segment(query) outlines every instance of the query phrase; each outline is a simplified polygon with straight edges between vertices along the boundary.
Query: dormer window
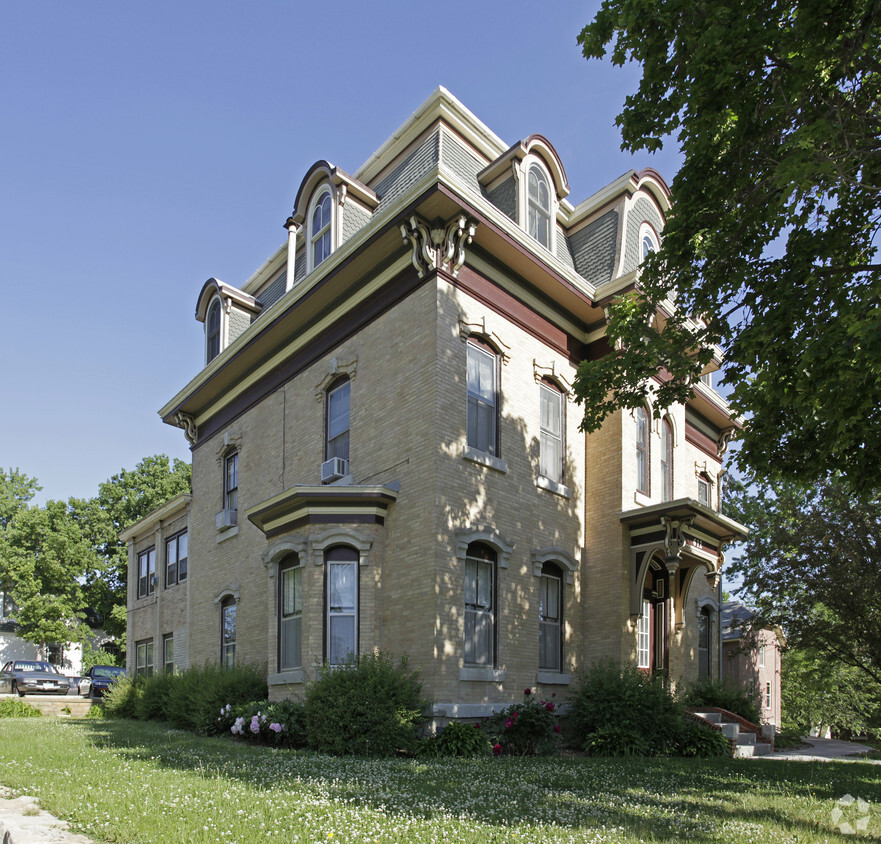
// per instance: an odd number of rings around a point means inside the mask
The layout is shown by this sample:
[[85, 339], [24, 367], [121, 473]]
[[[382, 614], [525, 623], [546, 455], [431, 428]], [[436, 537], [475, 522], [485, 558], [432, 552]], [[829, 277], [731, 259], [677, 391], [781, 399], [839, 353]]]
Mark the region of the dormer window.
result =
[[331, 254], [332, 242], [332, 229], [331, 225], [332, 207], [330, 190], [325, 190], [318, 199], [313, 209], [310, 219], [310, 230], [311, 268], [313, 269], [319, 265]]
[[644, 261], [650, 253], [658, 251], [658, 241], [656, 235], [650, 224], [643, 222], [640, 228], [641, 254], [640, 260]]
[[219, 299], [215, 298], [210, 307], [206, 321], [206, 363], [210, 362], [219, 355], [221, 348], [221, 304]]
[[529, 166], [527, 181], [527, 217], [528, 233], [546, 248], [550, 250], [551, 220], [551, 193], [548, 179], [542, 168], [536, 164]]

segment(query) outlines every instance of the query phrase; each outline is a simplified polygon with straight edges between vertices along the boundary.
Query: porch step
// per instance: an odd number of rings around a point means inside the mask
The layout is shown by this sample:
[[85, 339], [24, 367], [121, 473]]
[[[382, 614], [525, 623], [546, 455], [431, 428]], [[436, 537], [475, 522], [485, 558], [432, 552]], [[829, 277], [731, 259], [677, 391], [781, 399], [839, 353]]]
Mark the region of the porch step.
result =
[[756, 734], [748, 730], [742, 730], [738, 722], [725, 720], [720, 712], [694, 710], [693, 714], [720, 726], [722, 733], [733, 745], [733, 756], [738, 759], [771, 754], [773, 748], [772, 744], [757, 740]]
[[734, 758], [750, 758], [759, 756], [770, 755], [772, 752], [772, 744], [764, 742], [754, 742], [750, 744], [738, 744], [734, 749]]

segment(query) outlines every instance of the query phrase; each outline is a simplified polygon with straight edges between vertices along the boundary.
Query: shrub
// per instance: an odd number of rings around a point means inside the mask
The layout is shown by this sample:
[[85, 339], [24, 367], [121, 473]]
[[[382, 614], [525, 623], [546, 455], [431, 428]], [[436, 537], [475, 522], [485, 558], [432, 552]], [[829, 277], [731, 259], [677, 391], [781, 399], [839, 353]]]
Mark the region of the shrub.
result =
[[416, 728], [426, 704], [421, 697], [422, 685], [417, 679], [417, 672], [410, 672], [405, 656], [395, 665], [389, 653], [377, 652], [359, 656], [350, 654], [342, 665], [325, 668], [320, 677], [307, 687], [305, 705], [306, 730], [310, 747], [319, 751], [336, 755], [388, 756], [400, 751], [410, 752], [416, 749]]
[[683, 722], [677, 749], [677, 755], [685, 757], [699, 757], [703, 758], [729, 756], [730, 752], [727, 740], [720, 730], [716, 730], [708, 726], [686, 718]]
[[11, 697], [0, 700], [0, 717], [12, 717], [25, 718], [40, 717], [42, 713], [35, 707], [20, 698], [14, 697]]
[[[669, 755], [676, 750], [683, 723], [683, 709], [667, 691], [660, 680], [642, 672], [632, 665], [620, 666], [610, 661], [595, 664], [582, 675], [570, 699], [569, 720], [576, 744], [587, 752], [599, 755]], [[615, 751], [615, 740], [620, 743], [620, 753]]]
[[175, 681], [175, 675], [171, 673], [159, 673], [152, 676], [144, 681], [142, 691], [135, 705], [138, 720], [156, 720], [165, 721], [169, 720], [170, 699], [173, 685]]
[[143, 678], [125, 676], [120, 678], [109, 687], [102, 699], [102, 704], [105, 714], [109, 718], [138, 719], [139, 700], [143, 692], [145, 682]]
[[420, 743], [418, 748], [420, 755], [444, 757], [462, 757], [485, 756], [491, 752], [491, 742], [479, 724], [468, 724], [461, 722], [450, 722], [439, 732]]
[[90, 719], [103, 719], [107, 717], [104, 708], [101, 704], [93, 703], [86, 712], [84, 717]]
[[257, 741], [281, 747], [302, 748], [306, 746], [305, 722], [303, 712], [304, 707], [301, 702], [284, 700], [271, 703], [267, 701], [255, 702], [234, 706], [227, 704], [221, 708], [217, 731], [239, 737], [246, 740]]
[[686, 686], [680, 697], [682, 702], [685, 706], [694, 708], [707, 707], [717, 707], [725, 709], [738, 715], [754, 724], [759, 724], [761, 717], [755, 690], [751, 691], [736, 686], [728, 680], [720, 681], [708, 679], [696, 681]]
[[509, 706], [489, 718], [486, 724], [487, 731], [494, 744], [500, 745], [504, 753], [510, 755], [531, 755], [549, 753], [553, 751], [555, 734], [559, 732], [556, 704], [552, 701], [539, 700], [530, 689], [525, 689], [523, 701]]

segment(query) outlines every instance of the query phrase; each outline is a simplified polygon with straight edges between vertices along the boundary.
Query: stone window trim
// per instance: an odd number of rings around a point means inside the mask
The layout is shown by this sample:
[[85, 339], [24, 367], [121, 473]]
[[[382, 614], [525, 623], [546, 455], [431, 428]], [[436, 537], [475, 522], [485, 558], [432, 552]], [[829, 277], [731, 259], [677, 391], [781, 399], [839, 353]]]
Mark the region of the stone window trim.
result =
[[537, 360], [533, 358], [533, 372], [535, 383], [548, 382], [556, 386], [565, 397], [567, 402], [574, 402], [574, 395], [572, 385], [560, 372], [564, 367], [553, 360], [546, 364], [541, 363]]
[[215, 604], [219, 605], [226, 599], [231, 598], [238, 604], [240, 600], [240, 584], [230, 582], [226, 585], [216, 592], [213, 600]]
[[335, 381], [340, 380], [344, 377], [351, 381], [355, 379], [357, 373], [358, 361], [357, 357], [348, 363], [340, 362], [339, 358], [333, 357], [328, 362], [328, 371], [315, 388], [314, 393], [316, 401], [320, 404], [325, 404], [328, 390]]
[[577, 570], [577, 563], [574, 557], [559, 546], [550, 546], [540, 549], [533, 549], [530, 554], [533, 568], [533, 577], [541, 578], [543, 566], [547, 563], [553, 563], [558, 565], [563, 571], [565, 585], [574, 585], [574, 575]]
[[462, 342], [467, 344], [469, 340], [478, 340], [491, 348], [505, 367], [509, 363], [511, 346], [505, 343], [493, 328], [487, 325], [486, 317], [482, 317], [479, 322], [469, 322], [463, 317], [459, 318], [459, 335]]
[[454, 549], [457, 560], [464, 566], [468, 547], [471, 543], [478, 542], [488, 545], [497, 553], [497, 566], [502, 569], [508, 568], [515, 545], [507, 540], [501, 533], [491, 526], [481, 524], [470, 527], [463, 527], [455, 529], [454, 533], [455, 541]]
[[359, 566], [365, 566], [369, 564], [369, 555], [372, 545], [372, 541], [364, 537], [358, 532], [350, 528], [334, 527], [318, 535], [310, 536], [308, 545], [314, 566], [325, 566], [325, 552], [333, 546], [344, 545], [354, 548], [358, 553]]

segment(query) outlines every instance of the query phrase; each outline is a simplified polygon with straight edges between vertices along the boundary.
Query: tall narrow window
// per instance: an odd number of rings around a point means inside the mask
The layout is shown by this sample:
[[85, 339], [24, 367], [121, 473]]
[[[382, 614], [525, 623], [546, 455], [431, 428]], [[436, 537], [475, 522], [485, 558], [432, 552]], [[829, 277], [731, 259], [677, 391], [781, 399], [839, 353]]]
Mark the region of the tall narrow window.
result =
[[310, 231], [312, 254], [312, 266], [313, 270], [331, 254], [331, 223], [332, 205], [330, 191], [325, 191], [315, 206], [312, 213]]
[[219, 299], [214, 299], [209, 309], [206, 321], [206, 363], [212, 361], [220, 353], [221, 329], [221, 305]]
[[279, 595], [278, 670], [283, 671], [301, 667], [302, 635], [302, 570], [295, 556], [282, 563], [279, 573]]
[[761, 642], [759, 646], [759, 668], [765, 668], [765, 643]]
[[772, 685], [770, 681], [767, 681], [765, 685], [765, 698], [764, 707], [767, 709], [771, 709], [772, 703]]
[[702, 474], [698, 476], [698, 502], [707, 507], [711, 507], [710, 494], [710, 483], [709, 479], [706, 475]]
[[330, 389], [327, 394], [327, 415], [326, 426], [327, 430], [326, 451], [326, 459], [339, 458], [348, 462], [349, 457], [350, 405], [350, 381], [346, 380]]
[[543, 170], [537, 165], [533, 165], [529, 168], [527, 182], [527, 200], [528, 210], [527, 214], [528, 228], [528, 233], [546, 248], [550, 249], [551, 213], [551, 195], [548, 180]]
[[186, 530], [166, 541], [166, 567], [165, 586], [169, 587], [184, 581], [187, 577], [188, 549], [188, 535]]
[[555, 565], [545, 563], [539, 582], [539, 669], [558, 672], [562, 670], [562, 579], [560, 571]]
[[231, 510], [238, 510], [238, 453], [234, 451], [226, 456], [224, 463], [224, 509]]
[[173, 634], [168, 634], [163, 637], [163, 669], [165, 673], [174, 673], [174, 641]]
[[497, 356], [488, 348], [471, 339], [467, 345], [467, 445], [475, 449], [495, 456], [499, 456], [497, 429], [498, 412]]
[[326, 616], [325, 620], [326, 638], [325, 658], [329, 665], [341, 664], [349, 653], [357, 653], [358, 619], [358, 553], [355, 549], [345, 546], [338, 546], [328, 550], [325, 555], [326, 565]]
[[557, 483], [563, 483], [563, 394], [549, 382], [540, 382], [540, 474]]
[[703, 607], [698, 617], [698, 671], [700, 680], [708, 680], [710, 676], [711, 634], [710, 616], [708, 608]]
[[221, 604], [221, 664], [226, 667], [232, 667], [235, 663], [237, 612], [236, 599], [229, 595]]
[[650, 637], [652, 608], [649, 601], [643, 599], [642, 606], [642, 613], [638, 619], [637, 630], [637, 667], [641, 669], [649, 669], [651, 666]]
[[140, 599], [154, 593], [156, 578], [156, 555], [155, 548], [151, 548], [138, 554], [138, 580], [137, 597]]
[[662, 500], [667, 501], [672, 500], [673, 496], [673, 435], [672, 426], [668, 418], [664, 417], [661, 426], [661, 474]]
[[636, 424], [636, 451], [637, 473], [637, 487], [638, 491], [647, 495], [650, 494], [649, 489], [649, 459], [650, 455], [649, 448], [649, 418], [645, 407], [638, 407], [635, 412]]
[[471, 543], [466, 551], [465, 568], [465, 607], [464, 626], [465, 630], [464, 661], [465, 665], [491, 666], [495, 665], [495, 584], [496, 554], [492, 549], [481, 543]]
[[153, 658], [153, 639], [136, 642], [136, 675], [149, 677], [152, 676], [154, 663]]

